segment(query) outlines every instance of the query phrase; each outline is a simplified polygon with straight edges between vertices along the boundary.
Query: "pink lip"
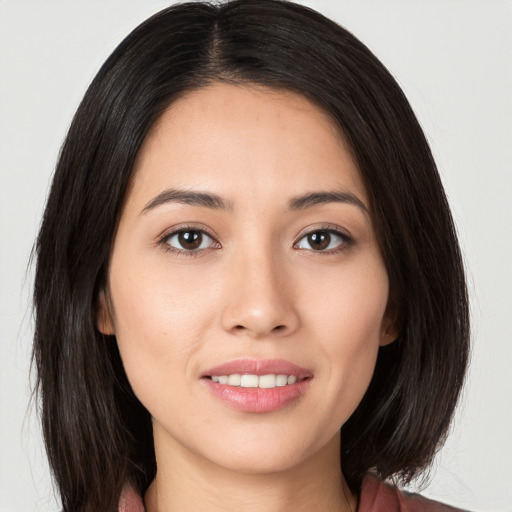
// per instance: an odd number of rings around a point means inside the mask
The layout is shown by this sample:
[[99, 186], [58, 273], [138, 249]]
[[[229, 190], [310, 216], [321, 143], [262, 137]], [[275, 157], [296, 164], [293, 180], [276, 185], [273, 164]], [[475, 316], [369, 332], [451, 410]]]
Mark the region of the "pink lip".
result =
[[[313, 377], [311, 372], [292, 363], [282, 360], [255, 360], [244, 359], [228, 362], [210, 369], [202, 374], [202, 380], [212, 394], [226, 404], [240, 411], [260, 413], [276, 411], [297, 401], [305, 394]], [[235, 373], [256, 375], [277, 374], [295, 375], [299, 380], [293, 384], [269, 389], [257, 388], [243, 388], [213, 382], [209, 377], [213, 376], [237, 374]]]
[[299, 366], [287, 361], [278, 359], [255, 360], [247, 359], [240, 359], [231, 361], [209, 369], [202, 373], [201, 377], [209, 377], [213, 375], [250, 374], [254, 375], [279, 374], [294, 375], [298, 378], [304, 378], [313, 376], [311, 372]]

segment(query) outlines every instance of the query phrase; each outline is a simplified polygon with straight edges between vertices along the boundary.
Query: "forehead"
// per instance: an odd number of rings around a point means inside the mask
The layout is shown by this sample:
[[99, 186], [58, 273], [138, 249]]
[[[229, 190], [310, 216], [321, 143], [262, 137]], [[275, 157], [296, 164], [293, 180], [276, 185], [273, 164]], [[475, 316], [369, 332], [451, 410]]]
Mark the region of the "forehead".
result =
[[255, 194], [275, 189], [295, 195], [319, 188], [351, 189], [366, 203], [366, 194], [349, 147], [331, 118], [321, 109], [297, 93], [251, 85], [214, 84], [204, 88], [188, 92], [170, 105], [154, 125], [143, 143], [135, 165], [133, 185], [149, 194], [158, 192], [163, 187], [196, 187], [226, 194], [240, 192], [244, 184]]

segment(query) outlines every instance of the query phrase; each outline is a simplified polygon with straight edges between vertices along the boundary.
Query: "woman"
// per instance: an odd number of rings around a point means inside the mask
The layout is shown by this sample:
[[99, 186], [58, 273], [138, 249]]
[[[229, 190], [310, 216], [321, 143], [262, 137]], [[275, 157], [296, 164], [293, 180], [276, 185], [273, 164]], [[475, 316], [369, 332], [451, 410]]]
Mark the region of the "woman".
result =
[[65, 511], [112, 510], [145, 505], [147, 512], [170, 510], [418, 510], [431, 506], [419, 498], [407, 498], [381, 480], [409, 481], [427, 467], [447, 430], [463, 381], [468, 355], [468, 309], [462, 262], [450, 212], [428, 145], [403, 92], [379, 61], [351, 34], [313, 11], [288, 2], [241, 0], [218, 6], [197, 3], [174, 6], [147, 20], [122, 42], [96, 76], [78, 110], [62, 150], [37, 243], [35, 357], [47, 450]]

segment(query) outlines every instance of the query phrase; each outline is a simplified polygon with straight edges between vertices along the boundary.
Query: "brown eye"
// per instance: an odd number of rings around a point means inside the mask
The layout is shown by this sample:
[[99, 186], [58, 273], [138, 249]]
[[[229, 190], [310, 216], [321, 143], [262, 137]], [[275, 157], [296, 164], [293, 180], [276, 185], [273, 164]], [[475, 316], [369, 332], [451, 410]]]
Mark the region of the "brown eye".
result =
[[305, 249], [311, 251], [327, 253], [328, 254], [344, 248], [352, 243], [352, 239], [340, 231], [334, 230], [320, 229], [322, 230], [313, 231], [303, 236], [294, 246], [296, 249]]
[[325, 249], [329, 246], [331, 239], [330, 233], [323, 231], [318, 231], [307, 235], [307, 239], [310, 246], [313, 250], [321, 250]]
[[185, 231], [178, 234], [178, 241], [182, 248], [189, 250], [194, 250], [200, 247], [202, 240], [202, 233], [195, 231]]
[[168, 245], [177, 252], [196, 252], [203, 249], [206, 249], [213, 246], [214, 242], [212, 238], [201, 230], [185, 229], [173, 233], [166, 237], [164, 243]]

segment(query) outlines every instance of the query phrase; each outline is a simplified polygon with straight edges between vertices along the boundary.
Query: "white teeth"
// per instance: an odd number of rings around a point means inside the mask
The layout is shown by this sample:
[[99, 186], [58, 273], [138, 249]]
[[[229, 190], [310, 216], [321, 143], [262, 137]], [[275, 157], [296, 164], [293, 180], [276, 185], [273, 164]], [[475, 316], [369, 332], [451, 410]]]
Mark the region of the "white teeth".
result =
[[212, 381], [222, 384], [238, 387], [270, 389], [276, 387], [280, 387], [296, 383], [298, 379], [295, 375], [274, 374], [260, 375], [262, 376], [247, 374], [234, 374], [228, 375], [211, 376]]
[[272, 388], [276, 387], [276, 376], [272, 374], [268, 374], [270, 375], [264, 375], [259, 377], [259, 383], [258, 383], [260, 388]]
[[240, 386], [241, 384], [241, 375], [239, 374], [228, 375], [228, 385], [235, 386]]
[[259, 383], [259, 377], [256, 375], [249, 375], [245, 374], [247, 375], [242, 375], [241, 380], [241, 387], [249, 387], [253, 388], [258, 387]]
[[286, 375], [277, 375], [276, 378], [276, 386], [281, 387], [287, 385], [288, 381], [287, 383], [288, 376]]

